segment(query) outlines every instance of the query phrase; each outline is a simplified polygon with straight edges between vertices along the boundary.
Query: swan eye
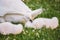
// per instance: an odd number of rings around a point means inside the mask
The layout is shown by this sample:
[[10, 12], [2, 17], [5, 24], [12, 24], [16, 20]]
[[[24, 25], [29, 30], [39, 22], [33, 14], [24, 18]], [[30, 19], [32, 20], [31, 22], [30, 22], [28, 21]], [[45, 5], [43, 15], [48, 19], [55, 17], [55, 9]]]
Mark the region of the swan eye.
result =
[[32, 22], [31, 18], [29, 21]]

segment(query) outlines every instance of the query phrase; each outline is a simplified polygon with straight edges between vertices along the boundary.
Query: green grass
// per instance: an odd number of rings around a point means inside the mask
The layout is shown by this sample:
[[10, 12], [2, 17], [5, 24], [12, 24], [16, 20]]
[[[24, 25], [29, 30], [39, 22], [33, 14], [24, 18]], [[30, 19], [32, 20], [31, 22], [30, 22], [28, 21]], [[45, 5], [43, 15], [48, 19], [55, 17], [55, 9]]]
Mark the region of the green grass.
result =
[[[7, 35], [5, 36], [0, 34], [0, 40], [60, 40], [60, 24], [56, 29], [52, 30], [53, 29], [48, 29], [44, 28], [37, 30], [29, 28], [28, 30], [28, 28], [24, 28], [24, 30], [21, 34], [15, 35]], [[45, 8], [45, 11], [41, 14], [36, 17], [36, 18], [41, 17], [48, 18], [57, 17], [59, 20], [59, 25], [60, 23], [60, 7], [59, 9], [60, 5], [60, 0], [26, 0], [24, 1], [26, 4], [27, 5], [33, 10], [37, 9], [41, 7]]]

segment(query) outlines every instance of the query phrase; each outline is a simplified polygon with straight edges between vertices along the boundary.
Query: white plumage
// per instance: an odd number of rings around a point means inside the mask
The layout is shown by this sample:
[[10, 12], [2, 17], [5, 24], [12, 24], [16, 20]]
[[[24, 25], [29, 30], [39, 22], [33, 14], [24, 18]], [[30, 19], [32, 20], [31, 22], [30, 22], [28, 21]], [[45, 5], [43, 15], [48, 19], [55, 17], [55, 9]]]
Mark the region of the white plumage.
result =
[[7, 13], [13, 13], [16, 14], [14, 13], [20, 14], [24, 14], [28, 12], [28, 13], [32, 11], [20, 0], [0, 0], [0, 13], [1, 11], [0, 16], [3, 16]]
[[0, 33], [4, 35], [14, 34], [15, 35], [21, 33], [23, 29], [23, 26], [21, 24], [15, 25], [11, 23], [7, 22], [3, 22], [5, 23], [0, 23]]
[[10, 22], [17, 23], [26, 23], [29, 19], [27, 17], [20, 15], [6, 15], [4, 18], [6, 22]]
[[28, 21], [25, 23], [25, 27], [30, 28], [35, 28], [35, 27], [32, 22]]
[[[37, 15], [42, 13], [43, 9], [41, 8], [33, 11], [26, 5], [20, 0], [0, 0], [0, 16], [4, 16], [3, 17], [5, 16], [9, 18], [12, 16], [9, 17], [5, 15], [10, 14], [12, 15], [13, 13], [13, 15], [18, 14], [21, 16], [21, 15], [25, 15], [23, 16], [27, 17], [28, 20], [28, 18], [32, 20], [37, 16]], [[12, 22], [13, 20], [10, 19]], [[19, 17], [15, 16], [18, 18], [19, 18]], [[8, 20], [8, 19], [4, 19], [7, 20]], [[13, 18], [15, 18], [14, 16]], [[21, 18], [22, 17], [20, 17], [20, 18]]]
[[[58, 27], [59, 23], [58, 25], [58, 21], [57, 17], [53, 17], [52, 19], [46, 18], [39, 18], [35, 19], [31, 24], [31, 22], [27, 22], [26, 25], [25, 23], [26, 27], [30, 28], [29, 27], [33, 28], [33, 27], [37, 29], [41, 29], [42, 27], [46, 26], [46, 28], [56, 29], [54, 28]], [[32, 26], [33, 25], [35, 26]]]

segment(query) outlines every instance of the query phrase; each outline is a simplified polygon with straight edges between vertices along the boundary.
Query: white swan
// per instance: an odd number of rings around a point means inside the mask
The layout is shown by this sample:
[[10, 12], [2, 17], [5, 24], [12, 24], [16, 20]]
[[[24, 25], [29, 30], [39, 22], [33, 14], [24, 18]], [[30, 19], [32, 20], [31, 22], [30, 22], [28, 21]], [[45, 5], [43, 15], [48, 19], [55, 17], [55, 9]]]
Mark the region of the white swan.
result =
[[58, 27], [59, 23], [58, 22], [58, 18], [56, 17], [51, 18], [53, 19], [45, 18], [39, 18], [35, 19], [32, 23], [28, 21], [25, 25], [25, 27], [29, 27], [27, 28], [31, 27], [30, 28], [40, 29], [45, 26], [47, 27], [45, 28], [49, 28], [54, 29]]
[[[43, 9], [41, 8], [33, 11], [26, 5], [20, 0], [0, 0], [0, 16], [5, 16], [3, 15], [11, 14], [15, 15], [16, 14], [21, 15], [19, 16], [24, 15], [26, 18], [27, 16], [27, 20], [29, 17], [29, 19], [33, 20], [37, 15], [42, 13]], [[11, 17], [10, 15], [9, 19]], [[14, 16], [13, 18], [15, 18]], [[7, 15], [7, 17], [8, 17], [8, 16]], [[6, 18], [6, 20], [7, 20], [7, 19]], [[11, 21], [12, 21], [12, 20], [11, 19]]]
[[0, 33], [4, 35], [15, 34], [13, 35], [20, 34], [23, 30], [23, 26], [21, 24], [15, 25], [11, 23], [7, 22], [3, 22], [5, 23], [0, 23]]

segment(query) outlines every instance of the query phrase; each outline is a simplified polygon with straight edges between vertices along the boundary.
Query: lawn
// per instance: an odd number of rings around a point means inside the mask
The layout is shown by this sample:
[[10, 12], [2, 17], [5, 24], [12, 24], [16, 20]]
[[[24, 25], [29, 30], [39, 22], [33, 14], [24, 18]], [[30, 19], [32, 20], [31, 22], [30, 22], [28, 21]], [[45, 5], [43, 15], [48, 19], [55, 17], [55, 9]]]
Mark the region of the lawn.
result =
[[[0, 34], [0, 40], [60, 40], [60, 24], [56, 29], [52, 30], [53, 29], [46, 29], [45, 27], [41, 29], [35, 30], [37, 29], [28, 28], [24, 28], [23, 32], [21, 34], [15, 35], [7, 35], [5, 36]], [[37, 18], [41, 17], [48, 18], [57, 17], [59, 20], [59, 25], [60, 23], [60, 7], [59, 9], [60, 5], [60, 0], [24, 0], [26, 1], [22, 0], [24, 1], [25, 4], [26, 2], [26, 6], [27, 5], [33, 10], [37, 9], [41, 7], [42, 7], [46, 10], [41, 14], [36, 17]]]

